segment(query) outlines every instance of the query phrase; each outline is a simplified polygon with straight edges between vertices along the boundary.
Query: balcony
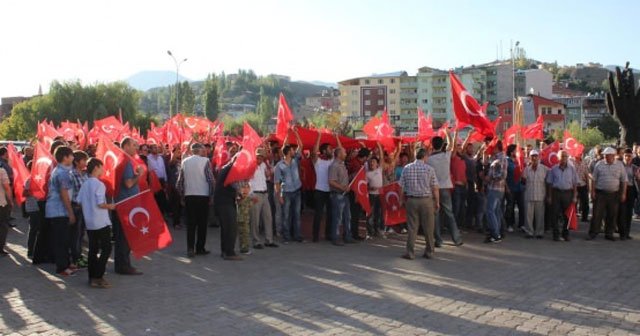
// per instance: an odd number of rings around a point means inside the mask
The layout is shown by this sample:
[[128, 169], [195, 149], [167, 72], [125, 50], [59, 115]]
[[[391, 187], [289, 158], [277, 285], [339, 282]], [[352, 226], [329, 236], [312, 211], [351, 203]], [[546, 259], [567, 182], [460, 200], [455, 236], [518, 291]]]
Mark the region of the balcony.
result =
[[401, 82], [400, 84], [400, 88], [417, 88], [418, 84], [418, 82], [416, 81], [410, 81], [406, 82]]

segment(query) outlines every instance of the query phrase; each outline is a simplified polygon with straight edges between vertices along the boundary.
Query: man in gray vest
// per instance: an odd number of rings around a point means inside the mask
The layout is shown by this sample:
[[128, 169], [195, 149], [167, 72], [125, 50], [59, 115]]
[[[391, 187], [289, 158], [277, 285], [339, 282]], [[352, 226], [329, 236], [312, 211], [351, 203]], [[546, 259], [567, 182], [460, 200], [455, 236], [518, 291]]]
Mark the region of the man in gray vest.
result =
[[614, 148], [608, 147], [602, 153], [605, 159], [596, 163], [592, 173], [593, 181], [591, 185], [591, 197], [594, 203], [593, 210], [593, 215], [589, 232], [588, 240], [594, 240], [600, 231], [603, 218], [605, 222], [605, 239], [615, 241], [613, 234], [617, 224], [619, 206], [626, 201], [626, 194], [628, 179], [623, 163], [615, 159], [617, 152]]
[[[182, 161], [177, 183], [177, 187], [181, 195], [186, 208], [187, 226], [187, 249], [188, 257], [193, 258], [196, 254], [201, 255], [205, 255], [209, 253], [205, 248], [205, 244], [207, 232], [207, 222], [209, 205], [212, 201], [214, 182], [210, 161], [205, 156], [203, 144], [195, 143], [191, 145], [192, 155]], [[197, 231], [197, 243], [196, 240], [196, 229]]]

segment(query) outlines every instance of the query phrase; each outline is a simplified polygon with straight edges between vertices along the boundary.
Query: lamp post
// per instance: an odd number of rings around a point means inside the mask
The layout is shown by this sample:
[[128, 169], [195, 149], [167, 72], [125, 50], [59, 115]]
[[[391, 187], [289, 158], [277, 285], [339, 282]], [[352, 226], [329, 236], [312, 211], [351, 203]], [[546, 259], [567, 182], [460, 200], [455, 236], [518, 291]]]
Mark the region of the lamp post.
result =
[[[516, 105], [515, 98], [515, 51], [513, 45], [511, 48], [511, 53], [512, 73], [512, 124], [515, 124], [515, 103]], [[515, 47], [516, 48], [519, 46], [520, 42], [516, 40]]]
[[[179, 109], [179, 73], [180, 65], [188, 60], [185, 58], [179, 62], [177, 60], [174, 56], [170, 50], [167, 50], [167, 54], [172, 58], [176, 67], [176, 82], [175, 86], [176, 104], [176, 113], [178, 113]], [[170, 118], [172, 117], [171, 113], [171, 109], [169, 113]]]

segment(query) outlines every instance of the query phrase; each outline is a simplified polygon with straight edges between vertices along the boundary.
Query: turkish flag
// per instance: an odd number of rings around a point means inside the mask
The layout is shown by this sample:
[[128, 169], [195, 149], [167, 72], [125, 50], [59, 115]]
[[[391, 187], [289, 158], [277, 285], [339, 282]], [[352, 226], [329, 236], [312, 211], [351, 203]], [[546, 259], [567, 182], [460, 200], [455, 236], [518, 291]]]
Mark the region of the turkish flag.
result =
[[72, 123], [68, 121], [65, 121], [61, 123], [59, 129], [58, 127], [58, 132], [62, 135], [65, 141], [76, 141], [76, 131], [78, 127], [79, 126], [74, 123]]
[[138, 167], [142, 167], [142, 172], [139, 177], [138, 179], [138, 183], [140, 191], [144, 191], [145, 190], [150, 189], [149, 183], [148, 180], [148, 168], [140, 156], [136, 154], [132, 159], [133, 167], [134, 171], [136, 171]]
[[300, 162], [300, 165], [299, 169], [300, 173], [300, 179], [302, 183], [302, 190], [307, 191], [311, 191], [315, 190], [316, 180], [316, 175], [314, 166], [312, 161], [310, 157], [303, 157]]
[[503, 140], [505, 145], [513, 144], [515, 143], [517, 134], [520, 132], [521, 128], [519, 125], [515, 124], [508, 129], [504, 132]]
[[62, 135], [54, 127], [45, 120], [41, 121], [43, 122], [38, 123], [37, 139], [41, 142], [43, 142], [47, 150], [49, 150], [55, 138]]
[[139, 258], [166, 247], [172, 243], [172, 238], [165, 221], [160, 211], [152, 193], [147, 190], [117, 203], [116, 207], [116, 211], [130, 248], [135, 258]]
[[37, 142], [35, 146], [34, 155], [31, 171], [31, 181], [30, 185], [31, 193], [35, 198], [41, 200], [46, 198], [48, 187], [47, 185], [50, 177], [51, 172], [57, 163], [52, 155], [42, 142]]
[[149, 173], [149, 177], [150, 183], [149, 183], [151, 191], [155, 194], [156, 193], [162, 190], [163, 190], [162, 186], [156, 173], [152, 170], [150, 170]]
[[170, 145], [171, 149], [173, 146], [177, 144], [181, 144], [181, 140], [182, 136], [181, 137], [180, 127], [170, 120], [165, 123], [164, 128], [165, 131], [164, 140], [165, 143]]
[[283, 94], [280, 92], [278, 109], [277, 113], [276, 136], [278, 139], [283, 140], [286, 136], [289, 128], [289, 124], [293, 119], [293, 115], [289, 107]]
[[499, 138], [495, 137], [487, 144], [485, 151], [487, 155], [493, 155], [497, 145], [498, 139]]
[[230, 154], [226, 146], [226, 142], [223, 137], [219, 137], [214, 148], [214, 153], [212, 159], [213, 163], [216, 168], [220, 168], [224, 166], [230, 159]]
[[543, 140], [544, 138], [543, 127], [544, 129], [544, 123], [542, 115], [541, 115], [537, 118], [536, 122], [527, 126], [522, 129], [522, 135], [523, 139], [532, 139]]
[[566, 209], [565, 214], [565, 215], [568, 219], [567, 228], [569, 230], [577, 230], [578, 228], [577, 215], [576, 203], [572, 202], [570, 206]]
[[406, 208], [400, 205], [400, 196], [401, 188], [398, 182], [396, 182], [383, 186], [380, 190], [380, 199], [384, 215], [385, 226], [402, 224], [406, 222]]
[[443, 123], [436, 133], [435, 135], [444, 139], [446, 138], [446, 131], [448, 130], [449, 126], [449, 122], [447, 121], [444, 123]]
[[363, 166], [359, 171], [354, 177], [350, 184], [350, 188], [354, 193], [356, 202], [360, 204], [368, 216], [371, 212], [371, 207], [369, 199], [368, 187], [364, 168]]
[[429, 139], [434, 136], [434, 132], [432, 122], [432, 117], [430, 113], [428, 117], [425, 117], [424, 113], [422, 108], [418, 108], [418, 138], [422, 140]]
[[7, 146], [7, 150], [9, 158], [9, 163], [13, 170], [14, 174], [14, 178], [13, 182], [15, 199], [19, 205], [25, 201], [24, 191], [24, 187], [25, 181], [29, 178], [30, 174], [25, 165], [23, 160], [18, 153], [12, 142]]
[[257, 159], [255, 154], [256, 148], [263, 142], [259, 136], [247, 122], [244, 122], [244, 134], [242, 144], [242, 148], [236, 155], [236, 160], [233, 165], [226, 178], [224, 184], [226, 186], [237, 181], [248, 180], [252, 178], [257, 167]]
[[116, 117], [112, 116], [107, 117], [99, 120], [94, 121], [94, 128], [97, 129], [97, 133], [113, 141], [119, 141], [120, 132], [121, 132], [124, 126]]
[[394, 152], [395, 148], [394, 138], [393, 138], [395, 131], [390, 124], [388, 114], [385, 109], [380, 118], [376, 116], [372, 117], [362, 128], [363, 132], [367, 135], [368, 139], [378, 141], [388, 153]]
[[105, 185], [107, 190], [106, 194], [111, 197], [116, 196], [119, 190], [119, 177], [121, 176], [126, 164], [128, 157], [124, 152], [111, 141], [103, 137], [98, 142], [96, 150], [96, 158], [100, 159], [103, 163], [104, 174], [99, 178]]
[[560, 162], [557, 154], [560, 149], [560, 145], [558, 141], [555, 142], [541, 150], [541, 163], [548, 167], [552, 167]]
[[474, 127], [478, 132], [487, 136], [491, 136], [495, 135], [495, 130], [493, 125], [486, 115], [486, 110], [488, 103], [481, 106], [473, 96], [469, 93], [458, 79], [453, 72], [449, 72], [450, 77], [454, 114], [458, 123], [468, 124]]
[[482, 142], [485, 140], [486, 136], [480, 133], [475, 130], [474, 129], [469, 137], [469, 142], [471, 143]]
[[563, 140], [563, 148], [567, 151], [570, 156], [575, 157], [580, 157], [582, 154], [584, 150], [584, 146], [578, 142], [577, 141], [570, 133], [570, 132], [566, 130], [564, 131]]

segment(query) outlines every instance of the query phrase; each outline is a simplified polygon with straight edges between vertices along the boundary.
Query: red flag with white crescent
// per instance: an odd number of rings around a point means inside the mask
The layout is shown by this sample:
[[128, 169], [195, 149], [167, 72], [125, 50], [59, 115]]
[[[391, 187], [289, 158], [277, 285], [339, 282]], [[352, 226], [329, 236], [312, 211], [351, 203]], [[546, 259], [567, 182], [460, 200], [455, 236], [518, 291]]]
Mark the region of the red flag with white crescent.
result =
[[25, 182], [30, 176], [30, 172], [26, 167], [23, 160], [18, 153], [12, 142], [7, 146], [7, 150], [9, 158], [9, 163], [13, 170], [14, 174], [14, 178], [13, 183], [15, 199], [19, 205], [25, 201], [24, 190], [24, 186]]
[[43, 143], [48, 150], [56, 137], [63, 135], [54, 127], [45, 120], [38, 124], [37, 137], [39, 141]]
[[99, 135], [107, 138], [113, 141], [120, 141], [119, 137], [122, 130], [124, 126], [116, 117], [112, 116], [107, 117], [99, 120], [94, 121], [94, 127]]
[[113, 142], [103, 137], [99, 139], [96, 151], [96, 158], [100, 159], [103, 163], [104, 174], [99, 179], [105, 184], [107, 192], [107, 196], [113, 197], [116, 196], [119, 190], [119, 178], [122, 174], [128, 160], [128, 157], [121, 148], [117, 147]]
[[384, 215], [385, 225], [398, 225], [406, 222], [406, 208], [402, 207], [400, 203], [400, 196], [401, 188], [398, 182], [395, 182], [384, 186], [380, 190], [380, 199]]
[[42, 142], [37, 142], [34, 151], [34, 157], [31, 170], [31, 177], [30, 190], [32, 195], [37, 199], [45, 199], [48, 191], [47, 186], [51, 172], [56, 165], [56, 162], [49, 150]]
[[454, 114], [460, 126], [467, 124], [472, 126], [479, 132], [487, 136], [491, 136], [495, 135], [495, 130], [493, 125], [486, 115], [486, 109], [489, 104], [480, 105], [477, 101], [466, 89], [453, 72], [449, 73], [451, 86]]
[[544, 134], [543, 130], [544, 126], [543, 116], [541, 114], [537, 119], [535, 123], [526, 126], [522, 128], [522, 135], [523, 139], [527, 139], [544, 140]]
[[371, 207], [369, 199], [368, 187], [364, 167], [362, 167], [359, 171], [354, 177], [350, 184], [350, 188], [354, 193], [356, 202], [360, 204], [365, 211], [368, 216], [371, 212]]
[[541, 163], [550, 168], [559, 163], [558, 151], [560, 151], [560, 144], [557, 140], [555, 142], [541, 150], [540, 157], [541, 155]]
[[116, 207], [116, 211], [121, 223], [121, 226], [133, 255], [137, 258], [141, 258], [157, 250], [163, 249], [172, 243], [172, 238], [165, 221], [152, 193], [147, 190], [117, 203]]
[[565, 130], [564, 132], [563, 139], [563, 146], [564, 150], [566, 150], [570, 156], [575, 157], [581, 157], [584, 150], [584, 146], [580, 143], [571, 135], [569, 131]]
[[418, 138], [422, 140], [433, 138], [434, 134], [432, 122], [432, 117], [430, 113], [426, 118], [422, 109], [423, 108], [418, 108]]
[[293, 119], [293, 115], [291, 111], [283, 94], [280, 92], [278, 109], [277, 113], [276, 136], [279, 140], [284, 140], [288, 132], [290, 123]]
[[521, 127], [519, 125], [515, 124], [508, 129], [504, 132], [503, 141], [505, 145], [514, 144], [516, 141], [516, 137], [520, 131]]
[[260, 137], [246, 121], [244, 124], [244, 134], [242, 142], [242, 148], [236, 155], [236, 160], [229, 172], [225, 180], [224, 185], [226, 186], [235, 182], [244, 180], [248, 180], [252, 178], [257, 168], [257, 160], [255, 152], [257, 147], [261, 144], [262, 140]]

